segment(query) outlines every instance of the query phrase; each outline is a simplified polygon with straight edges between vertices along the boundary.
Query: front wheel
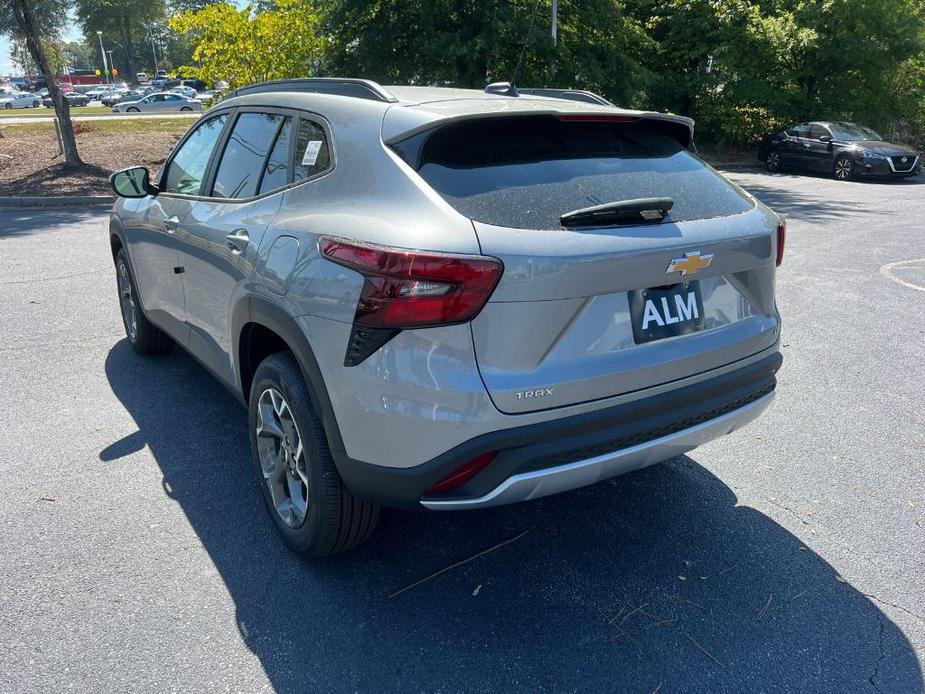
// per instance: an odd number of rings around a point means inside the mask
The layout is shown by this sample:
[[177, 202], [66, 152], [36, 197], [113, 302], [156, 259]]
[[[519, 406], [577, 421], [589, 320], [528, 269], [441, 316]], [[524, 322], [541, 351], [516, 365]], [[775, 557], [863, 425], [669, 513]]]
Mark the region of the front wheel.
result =
[[141, 112], [139, 111], [141, 110], [136, 107], [129, 107], [128, 109], [127, 107], [127, 112], [136, 113]]
[[5, 109], [12, 109], [13, 107], [12, 103], [11, 102], [7, 102], [4, 106]]
[[348, 550], [366, 541], [374, 532], [379, 516], [379, 505], [354, 497], [340, 478], [327, 443], [324, 427], [313, 408], [308, 385], [298, 364], [289, 352], [280, 352], [267, 357], [256, 370], [249, 398], [249, 424], [253, 464], [271, 519], [291, 549], [311, 557], [325, 557]]
[[34, 108], [38, 108], [41, 104], [42, 103], [38, 101], [34, 101], [32, 104], [33, 109]]
[[190, 112], [193, 110], [189, 107], [181, 107], [180, 110], [182, 112]]
[[773, 172], [779, 171], [781, 167], [781, 157], [779, 153], [775, 151], [772, 151], [768, 153], [766, 160], [766, 167], [768, 171]]
[[121, 249], [117, 252], [116, 261], [117, 283], [121, 313], [126, 335], [133, 349], [140, 354], [155, 354], [167, 351], [172, 347], [172, 342], [169, 337], [148, 321], [138, 301], [138, 292], [125, 250]]
[[853, 160], [849, 157], [845, 155], [841, 155], [834, 163], [834, 177], [838, 180], [844, 181], [852, 178], [854, 173], [853, 164]]

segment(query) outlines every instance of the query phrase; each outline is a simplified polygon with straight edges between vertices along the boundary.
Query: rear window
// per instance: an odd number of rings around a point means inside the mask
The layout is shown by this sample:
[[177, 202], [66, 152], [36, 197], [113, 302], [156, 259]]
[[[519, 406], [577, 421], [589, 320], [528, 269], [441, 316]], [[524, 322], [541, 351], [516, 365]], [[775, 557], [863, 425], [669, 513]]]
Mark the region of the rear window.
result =
[[733, 215], [752, 209], [751, 201], [730, 184], [703, 165], [700, 160], [676, 140], [647, 123], [567, 121], [549, 115], [465, 121], [439, 129], [424, 143], [418, 170], [423, 179], [460, 213], [479, 222], [515, 228], [562, 229], [559, 219], [564, 213], [592, 206], [638, 198], [673, 198], [674, 206], [663, 222], [680, 221]]

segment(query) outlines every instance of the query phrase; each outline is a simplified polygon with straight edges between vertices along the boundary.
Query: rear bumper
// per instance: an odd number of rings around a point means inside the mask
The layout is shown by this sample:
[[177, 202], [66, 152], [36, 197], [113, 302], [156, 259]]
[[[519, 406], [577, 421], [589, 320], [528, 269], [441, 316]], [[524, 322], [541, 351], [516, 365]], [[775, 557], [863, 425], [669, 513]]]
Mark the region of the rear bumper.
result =
[[422, 498], [421, 502], [425, 507], [435, 510], [460, 510], [495, 506], [538, 498], [588, 485], [660, 462], [685, 453], [720, 436], [733, 432], [757, 418], [770, 404], [774, 396], [773, 391], [755, 401], [726, 414], [680, 431], [645, 443], [564, 465], [513, 475], [487, 494], [475, 498], [451, 500]]
[[[775, 375], [783, 359], [778, 352], [738, 369], [691, 385], [597, 411], [492, 432], [470, 440], [421, 465], [408, 468], [392, 468], [358, 461], [334, 452], [338, 469], [347, 486], [356, 494], [389, 506], [448, 510], [487, 507], [540, 497], [585, 485], [679, 455], [723, 434], [730, 433], [757, 417], [770, 404], [776, 384]], [[440, 495], [427, 496], [427, 489], [472, 459], [488, 452], [498, 452], [494, 460], [478, 475], [462, 487]]]

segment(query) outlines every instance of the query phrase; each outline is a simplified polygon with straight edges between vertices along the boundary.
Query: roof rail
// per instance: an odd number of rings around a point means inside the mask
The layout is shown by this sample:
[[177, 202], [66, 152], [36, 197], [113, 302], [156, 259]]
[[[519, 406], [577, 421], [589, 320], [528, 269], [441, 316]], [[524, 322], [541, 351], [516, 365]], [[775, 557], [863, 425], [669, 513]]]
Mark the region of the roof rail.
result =
[[390, 103], [398, 102], [397, 98], [382, 86], [371, 80], [351, 78], [335, 78], [307, 78], [276, 80], [258, 83], [239, 88], [230, 93], [226, 98], [230, 98], [243, 95], [279, 91], [320, 93], [364, 99]]
[[608, 106], [614, 106], [614, 104], [605, 98], [595, 93], [586, 90], [566, 89], [544, 88], [518, 88], [519, 93], [523, 95], [531, 95], [575, 101]]

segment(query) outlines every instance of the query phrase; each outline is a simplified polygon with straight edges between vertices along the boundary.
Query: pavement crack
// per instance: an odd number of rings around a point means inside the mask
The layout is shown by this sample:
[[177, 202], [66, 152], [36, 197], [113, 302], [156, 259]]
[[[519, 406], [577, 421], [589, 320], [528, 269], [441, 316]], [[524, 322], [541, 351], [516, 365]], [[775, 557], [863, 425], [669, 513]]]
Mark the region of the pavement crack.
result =
[[869, 678], [870, 683], [876, 692], [882, 692], [876, 681], [879, 674], [880, 667], [886, 656], [884, 648], [884, 630], [883, 618], [879, 610], [877, 614], [878, 624], [878, 642], [879, 656], [874, 666], [874, 669]]
[[894, 608], [903, 612], [915, 618], [924, 624], [925, 624], [925, 616], [921, 615], [895, 603], [883, 599], [873, 594], [863, 593], [864, 596], [882, 605]]
[[107, 267], [101, 267], [92, 270], [81, 272], [62, 275], [23, 280], [13, 280], [0, 282], [0, 286], [31, 284], [37, 284], [43, 282], [80, 277], [102, 272], [108, 269]]

